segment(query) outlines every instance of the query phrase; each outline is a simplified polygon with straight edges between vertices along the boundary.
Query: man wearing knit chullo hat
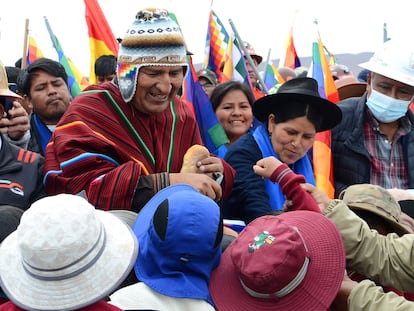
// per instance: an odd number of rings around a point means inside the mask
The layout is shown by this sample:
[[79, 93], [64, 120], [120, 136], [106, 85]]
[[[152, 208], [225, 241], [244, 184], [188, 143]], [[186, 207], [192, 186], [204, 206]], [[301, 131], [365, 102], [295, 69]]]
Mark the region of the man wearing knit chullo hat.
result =
[[[202, 145], [202, 141], [193, 111], [177, 95], [188, 69], [184, 39], [178, 25], [169, 16], [169, 12], [163, 9], [150, 8], [139, 11], [122, 40], [118, 56], [117, 75], [119, 86], [111, 82], [89, 86], [86, 93], [76, 97], [56, 128], [46, 153], [45, 186], [49, 194], [66, 193], [84, 193], [90, 202], [100, 210], [122, 209], [137, 211], [157, 192], [170, 184], [185, 183], [193, 186], [202, 193], [216, 200], [226, 197], [231, 190], [234, 171], [224, 160], [210, 156], [196, 163], [196, 173], [180, 173], [185, 152], [194, 144]], [[211, 176], [224, 176], [221, 183], [216, 182]]]

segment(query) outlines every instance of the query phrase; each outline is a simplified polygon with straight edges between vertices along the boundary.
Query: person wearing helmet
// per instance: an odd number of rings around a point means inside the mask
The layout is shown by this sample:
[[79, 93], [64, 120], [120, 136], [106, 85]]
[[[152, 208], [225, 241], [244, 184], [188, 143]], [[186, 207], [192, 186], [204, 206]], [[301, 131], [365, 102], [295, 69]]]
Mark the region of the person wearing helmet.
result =
[[[246, 57], [245, 56], [246, 61], [246, 65], [251, 83], [252, 83], [252, 90], [255, 96], [256, 100], [264, 96], [265, 95], [261, 89], [255, 70], [253, 68], [252, 64], [248, 61]], [[263, 59], [263, 57], [257, 54], [251, 44], [247, 42], [244, 42], [245, 47], [247, 52], [250, 56], [251, 57], [256, 68], [262, 63]]]
[[414, 188], [414, 113], [408, 108], [413, 101], [414, 91], [414, 46], [409, 47], [406, 41], [402, 43], [396, 40], [389, 40], [377, 51], [369, 61], [359, 66], [370, 71], [367, 80], [366, 90], [362, 96], [344, 99], [338, 103], [343, 115], [341, 123], [332, 130], [332, 147], [335, 188], [335, 196], [337, 197], [341, 191], [353, 184], [368, 183], [380, 186], [387, 189], [393, 188], [404, 189]]

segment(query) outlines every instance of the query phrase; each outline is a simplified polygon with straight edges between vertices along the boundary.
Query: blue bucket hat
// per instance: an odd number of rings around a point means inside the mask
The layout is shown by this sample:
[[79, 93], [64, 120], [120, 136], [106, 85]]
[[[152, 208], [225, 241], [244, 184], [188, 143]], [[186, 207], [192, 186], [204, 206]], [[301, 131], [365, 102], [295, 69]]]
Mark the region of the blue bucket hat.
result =
[[213, 305], [208, 288], [212, 270], [218, 265], [221, 257], [221, 242], [223, 234], [223, 225], [219, 206], [213, 200], [197, 191], [194, 187], [184, 184], [176, 184], [163, 189], [156, 194], [143, 208], [138, 215], [133, 227], [134, 232], [138, 239], [140, 247], [139, 254], [134, 268], [137, 278], [152, 289], [166, 296], [181, 298], [203, 299]]

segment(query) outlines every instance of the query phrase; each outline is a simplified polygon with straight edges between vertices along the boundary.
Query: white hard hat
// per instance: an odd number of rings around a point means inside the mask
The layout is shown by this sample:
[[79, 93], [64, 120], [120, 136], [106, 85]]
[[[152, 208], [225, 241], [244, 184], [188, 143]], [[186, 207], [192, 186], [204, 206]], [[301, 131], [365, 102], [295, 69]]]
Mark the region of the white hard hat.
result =
[[389, 40], [385, 42], [381, 48], [373, 55], [369, 61], [358, 65], [361, 67], [389, 78], [414, 87], [414, 47], [406, 41]]

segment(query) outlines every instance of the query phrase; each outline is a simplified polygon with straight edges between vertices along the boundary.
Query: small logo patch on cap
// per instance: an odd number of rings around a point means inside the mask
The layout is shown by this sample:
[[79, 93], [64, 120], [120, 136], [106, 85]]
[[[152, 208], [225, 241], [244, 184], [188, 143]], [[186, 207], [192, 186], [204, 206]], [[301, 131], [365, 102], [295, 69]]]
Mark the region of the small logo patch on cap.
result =
[[254, 242], [249, 244], [248, 247], [248, 252], [251, 253], [259, 249], [263, 246], [267, 244], [272, 244], [275, 239], [275, 237], [271, 235], [270, 234], [268, 231], [263, 231], [262, 233], [254, 237]]

